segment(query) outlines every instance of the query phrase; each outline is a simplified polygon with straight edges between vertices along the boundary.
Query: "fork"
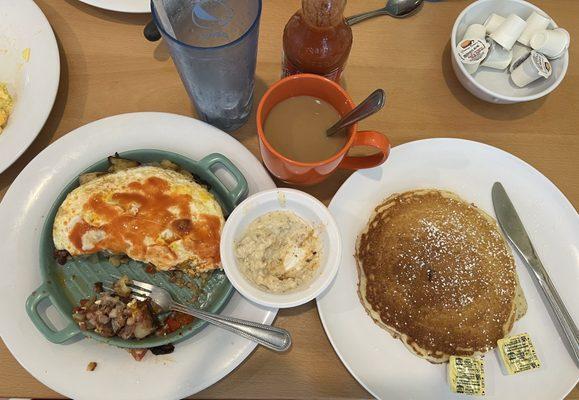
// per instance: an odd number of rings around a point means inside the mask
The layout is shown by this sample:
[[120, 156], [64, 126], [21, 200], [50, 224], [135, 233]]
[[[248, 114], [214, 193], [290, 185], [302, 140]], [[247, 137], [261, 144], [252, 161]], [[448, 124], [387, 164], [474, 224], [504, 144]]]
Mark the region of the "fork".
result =
[[[276, 351], [285, 351], [291, 346], [291, 336], [287, 330], [263, 324], [231, 317], [218, 315], [176, 302], [168, 291], [160, 287], [143, 282], [131, 280], [127, 285], [131, 290], [131, 297], [140, 301], [145, 301], [148, 297], [161, 308], [165, 311], [171, 310], [188, 314], [239, 335], [245, 338], [256, 342], [266, 347]], [[104, 288], [109, 291], [113, 291], [113, 282], [105, 282]]]

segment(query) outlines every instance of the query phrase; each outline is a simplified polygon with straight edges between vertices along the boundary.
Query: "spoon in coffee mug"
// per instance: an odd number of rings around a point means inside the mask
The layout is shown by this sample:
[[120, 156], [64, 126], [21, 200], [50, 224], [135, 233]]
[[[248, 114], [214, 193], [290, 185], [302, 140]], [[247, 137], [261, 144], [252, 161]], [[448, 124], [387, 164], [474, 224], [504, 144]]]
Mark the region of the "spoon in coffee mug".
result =
[[357, 106], [345, 115], [335, 124], [326, 131], [326, 136], [332, 136], [341, 130], [372, 115], [381, 109], [385, 103], [385, 92], [381, 89], [377, 89]]
[[411, 15], [417, 11], [424, 0], [388, 0], [384, 8], [352, 16], [346, 18], [346, 24], [351, 25], [358, 23], [370, 18], [383, 15], [388, 15], [395, 18], [403, 18]]

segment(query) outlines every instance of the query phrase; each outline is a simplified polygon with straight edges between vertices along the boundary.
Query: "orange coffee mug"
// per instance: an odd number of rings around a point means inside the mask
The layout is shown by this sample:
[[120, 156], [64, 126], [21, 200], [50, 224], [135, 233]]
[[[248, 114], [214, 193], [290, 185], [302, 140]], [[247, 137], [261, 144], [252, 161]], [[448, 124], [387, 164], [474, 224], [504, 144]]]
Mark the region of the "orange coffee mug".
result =
[[[374, 167], [383, 163], [388, 157], [390, 150], [390, 142], [383, 134], [372, 131], [357, 131], [357, 124], [350, 126], [347, 130], [348, 139], [344, 147], [331, 157], [325, 160], [317, 162], [299, 162], [288, 158], [281, 154], [268, 142], [263, 129], [266, 120], [271, 110], [279, 103], [289, 98], [297, 96], [313, 96], [325, 101], [336, 109], [341, 116], [352, 110], [355, 106], [351, 99], [341, 86], [330, 80], [320, 76], [311, 74], [299, 74], [287, 77], [279, 81], [269, 88], [260, 101], [257, 111], [257, 128], [261, 155], [264, 163], [268, 169], [274, 176], [287, 183], [299, 185], [311, 185], [321, 182], [338, 168], [355, 170]], [[346, 155], [353, 146], [368, 146], [377, 149], [378, 153], [372, 155], [355, 157]]]

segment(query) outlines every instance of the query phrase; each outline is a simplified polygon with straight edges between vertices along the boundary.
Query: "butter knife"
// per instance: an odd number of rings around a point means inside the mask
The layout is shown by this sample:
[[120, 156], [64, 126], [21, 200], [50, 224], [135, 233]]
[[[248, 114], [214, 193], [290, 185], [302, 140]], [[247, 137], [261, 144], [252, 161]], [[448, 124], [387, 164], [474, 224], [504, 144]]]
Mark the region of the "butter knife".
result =
[[573, 353], [576, 364], [579, 365], [579, 332], [574, 322], [557, 292], [549, 276], [539, 258], [521, 221], [513, 205], [504, 188], [500, 182], [495, 182], [492, 188], [492, 198], [494, 210], [500, 227], [518, 253], [534, 276], [539, 285], [542, 289], [549, 304], [557, 320], [561, 327]]

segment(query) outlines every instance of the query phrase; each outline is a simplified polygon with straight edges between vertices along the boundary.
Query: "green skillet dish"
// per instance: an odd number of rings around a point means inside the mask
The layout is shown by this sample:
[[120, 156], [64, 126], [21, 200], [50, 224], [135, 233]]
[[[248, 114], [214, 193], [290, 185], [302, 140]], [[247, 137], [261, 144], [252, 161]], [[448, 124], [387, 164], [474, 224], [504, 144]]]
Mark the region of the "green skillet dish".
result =
[[[77, 178], [66, 186], [55, 201], [45, 222], [41, 235], [39, 264], [43, 282], [41, 286], [30, 295], [26, 302], [27, 313], [38, 330], [52, 343], [62, 343], [78, 335], [83, 335], [105, 343], [124, 348], [150, 348], [178, 342], [194, 335], [207, 324], [203, 321], [195, 319], [192, 323], [166, 335], [160, 336], [152, 335], [140, 340], [133, 339], [127, 340], [117, 337], [106, 338], [91, 331], [81, 331], [72, 317], [72, 309], [79, 305], [80, 299], [94, 297], [94, 283], [112, 279], [112, 275], [126, 275], [130, 278], [154, 284], [169, 290], [175, 300], [215, 313], [220, 312], [227, 303], [233, 291], [233, 287], [222, 270], [215, 270], [208, 280], [185, 277], [186, 280], [193, 281], [198, 289], [195, 294], [188, 288], [181, 287], [171, 282], [167, 273], [159, 272], [152, 274], [145, 272], [145, 264], [132, 260], [117, 267], [110, 264], [108, 255], [99, 253], [93, 255], [69, 259], [65, 265], [60, 265], [55, 261], [52, 228], [58, 208], [70, 192], [79, 186]], [[121, 153], [120, 157], [138, 161], [144, 164], [166, 160], [172, 161], [209, 185], [210, 191], [221, 205], [224, 216], [228, 215], [245, 196], [248, 190], [247, 181], [231, 161], [221, 154], [211, 154], [196, 162], [179, 154], [158, 150], [134, 150]], [[67, 326], [63, 329], [58, 330], [43, 318], [40, 312], [47, 300], [52, 303], [67, 321]], [[235, 186], [230, 189], [214, 174], [217, 167], [223, 168], [235, 179]], [[81, 173], [107, 171], [108, 162], [106, 158]]]

